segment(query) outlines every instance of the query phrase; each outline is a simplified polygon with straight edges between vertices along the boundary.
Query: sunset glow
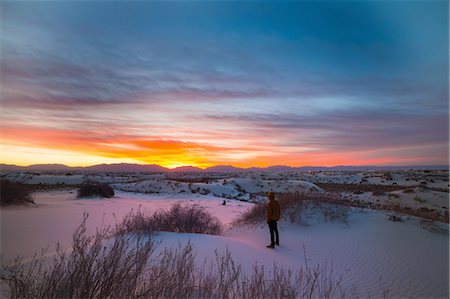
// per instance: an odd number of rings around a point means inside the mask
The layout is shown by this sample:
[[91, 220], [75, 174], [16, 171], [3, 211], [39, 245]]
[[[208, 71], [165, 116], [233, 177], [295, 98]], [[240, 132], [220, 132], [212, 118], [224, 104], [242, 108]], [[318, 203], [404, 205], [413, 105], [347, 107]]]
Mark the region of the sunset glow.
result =
[[122, 163], [155, 164], [170, 168], [190, 165], [204, 168], [216, 165], [230, 165], [242, 167], [281, 165], [295, 166], [314, 165], [447, 165], [449, 160], [448, 59], [448, 2], [355, 1], [347, 2], [218, 2], [2, 2], [1, 67], [1, 163], [23, 165], [42, 163], [59, 163], [71, 166], [83, 166], [104, 163]]

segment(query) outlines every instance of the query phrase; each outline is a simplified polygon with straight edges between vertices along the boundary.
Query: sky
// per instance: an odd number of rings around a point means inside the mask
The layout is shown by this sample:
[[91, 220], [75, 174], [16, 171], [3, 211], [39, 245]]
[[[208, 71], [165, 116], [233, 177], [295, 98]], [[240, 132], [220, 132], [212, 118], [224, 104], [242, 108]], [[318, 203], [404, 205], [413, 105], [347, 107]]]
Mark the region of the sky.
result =
[[208, 1], [204, 2], [140, 1], [133, 2], [111, 1], [1, 1], [0, 57], [1, 63], [1, 119], [0, 123], [1, 163], [23, 165], [42, 163], [60, 163], [72, 166], [83, 166], [104, 163], [121, 163], [157, 164], [165, 167], [231, 165], [243, 167], [279, 165], [299, 166], [370, 165], [447, 165], [449, 161], [449, 1], [329, 1]]

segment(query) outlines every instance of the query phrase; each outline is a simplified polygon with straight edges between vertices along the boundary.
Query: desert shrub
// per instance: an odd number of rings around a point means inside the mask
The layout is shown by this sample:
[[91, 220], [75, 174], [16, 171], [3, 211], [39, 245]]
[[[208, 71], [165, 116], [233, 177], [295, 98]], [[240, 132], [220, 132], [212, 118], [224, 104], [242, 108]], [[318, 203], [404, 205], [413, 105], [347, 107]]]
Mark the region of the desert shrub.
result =
[[439, 233], [447, 235], [449, 234], [449, 230], [447, 225], [442, 225], [442, 223], [434, 222], [436, 221], [429, 220], [423, 219], [425, 220], [421, 220], [420, 225], [422, 228], [434, 233]]
[[0, 179], [0, 206], [19, 205], [29, 203], [34, 203], [30, 196], [31, 191], [30, 186], [22, 183], [15, 182], [5, 179]]
[[125, 218], [119, 228], [119, 233], [152, 233], [156, 231], [166, 231], [184, 233], [194, 233], [211, 234], [216, 235], [221, 233], [223, 228], [220, 221], [209, 213], [204, 208], [197, 204], [188, 205], [179, 203], [172, 204], [172, 207], [167, 211], [160, 210], [155, 212], [151, 215], [147, 215], [139, 209], [138, 211], [129, 213]]
[[394, 180], [393, 179], [392, 174], [388, 172], [389, 173], [385, 173], [383, 177], [387, 180], [390, 181]]
[[349, 212], [349, 208], [347, 205], [343, 205], [328, 203], [320, 203], [320, 202], [316, 204], [319, 206], [320, 212], [324, 217], [326, 221], [331, 222], [340, 221], [346, 223], [348, 218]]
[[378, 190], [374, 191], [372, 193], [373, 196], [381, 196], [385, 195], [385, 192]]
[[421, 203], [426, 203], [426, 200], [425, 200], [418, 196], [416, 196], [412, 199], [415, 201]]
[[395, 222], [400, 222], [404, 220], [400, 217], [396, 215], [390, 215], [388, 218], [388, 220]]
[[[304, 225], [308, 225], [307, 218], [313, 214], [319, 214], [323, 216], [325, 221], [338, 221], [346, 222], [349, 214], [349, 202], [338, 197], [340, 196], [333, 193], [309, 192], [306, 193], [298, 192], [292, 193], [279, 193], [277, 197], [280, 207], [281, 213], [281, 217], [286, 219], [291, 222], [299, 223]], [[234, 225], [252, 224], [251, 225], [260, 223], [265, 220], [265, 215], [267, 203], [258, 203], [242, 214], [239, 218], [234, 221]]]
[[86, 182], [81, 185], [78, 191], [78, 198], [97, 196], [110, 198], [114, 196], [114, 192], [113, 188], [109, 185], [104, 183], [92, 182]]
[[256, 224], [260, 223], [265, 219], [265, 215], [267, 206], [268, 205], [260, 202], [255, 204], [249, 209], [248, 209], [236, 219], [234, 220], [234, 224], [236, 225], [249, 224]]
[[86, 214], [81, 226], [75, 232], [70, 253], [58, 246], [56, 255], [52, 258], [45, 258], [44, 254], [38, 255], [30, 262], [26, 263], [18, 259], [11, 264], [2, 264], [0, 275], [3, 286], [4, 296], [13, 298], [198, 298], [347, 298], [351, 295], [342, 286], [342, 277], [333, 272], [333, 267], [327, 264], [310, 266], [305, 257], [303, 266], [295, 272], [275, 264], [271, 270], [254, 264], [251, 272], [242, 272], [242, 266], [234, 261], [228, 248], [223, 252], [215, 252], [215, 263], [209, 263], [205, 260], [202, 267], [195, 263], [196, 252], [191, 242], [177, 248], [165, 248], [155, 255], [155, 244], [150, 237], [138, 234], [122, 234], [111, 237], [109, 228], [101, 228], [93, 235], [86, 235]]
[[[135, 297], [139, 285], [143, 283], [144, 274], [148, 264], [148, 260], [154, 248], [154, 242], [138, 237], [122, 235], [117, 237], [112, 240], [108, 240], [109, 228], [99, 229], [96, 234], [90, 236], [86, 234], [86, 224], [87, 214], [85, 214], [82, 223], [73, 236], [72, 250], [68, 253], [61, 246], [57, 245], [57, 253], [52, 260], [45, 258], [45, 251], [40, 255], [36, 255], [30, 263], [24, 263], [19, 259], [12, 264], [6, 265], [2, 264], [1, 279], [9, 286], [9, 298], [88, 298]], [[106, 241], [110, 241], [108, 245]]]
[[285, 268], [275, 263], [272, 268], [267, 269], [263, 266], [253, 264], [250, 274], [246, 274], [242, 269], [241, 264], [236, 264], [231, 256], [231, 252], [227, 249], [223, 254], [216, 251], [216, 266], [209, 270], [203, 271], [199, 281], [200, 290], [197, 297], [204, 298], [318, 298], [343, 298], [353, 296], [341, 287], [342, 277], [333, 273], [330, 266], [326, 264], [322, 266], [318, 265], [311, 267], [306, 261], [301, 269], [295, 272]]
[[[323, 193], [315, 192], [307, 193], [280, 193], [278, 197], [281, 206], [283, 202], [287, 203], [288, 208], [291, 201], [297, 202], [297, 206], [289, 211], [282, 207], [282, 214], [284, 218], [303, 224], [308, 224], [304, 220], [311, 209], [321, 212], [326, 220], [341, 220], [345, 223], [348, 212], [348, 206], [371, 209], [392, 211], [400, 214], [404, 214], [446, 223], [449, 223], [449, 217], [448, 212], [444, 211], [443, 213], [433, 210], [420, 208], [412, 208], [404, 205], [400, 205], [400, 195], [395, 193], [388, 194], [390, 201], [386, 204], [381, 204], [374, 202], [364, 201], [357, 199], [349, 199], [332, 192]], [[235, 225], [262, 223], [264, 216], [266, 204], [259, 204], [250, 209], [234, 222]], [[403, 193], [411, 193], [418, 191], [419, 187], [411, 187], [404, 189], [398, 185], [395, 190], [391, 188], [382, 191], [393, 191], [403, 189]], [[425, 200], [417, 197], [415, 201], [419, 202]], [[327, 203], [332, 205], [327, 206], [320, 203]], [[372, 185], [378, 189], [379, 185]]]
[[400, 197], [400, 195], [396, 193], [389, 193], [388, 198], [391, 199], [399, 199]]

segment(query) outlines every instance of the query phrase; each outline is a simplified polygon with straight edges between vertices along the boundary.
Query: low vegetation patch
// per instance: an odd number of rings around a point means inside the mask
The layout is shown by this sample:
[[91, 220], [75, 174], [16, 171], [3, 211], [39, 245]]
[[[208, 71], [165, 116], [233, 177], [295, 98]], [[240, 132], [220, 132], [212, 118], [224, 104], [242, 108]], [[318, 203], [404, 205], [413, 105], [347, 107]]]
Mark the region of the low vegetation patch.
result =
[[[148, 260], [154, 248], [153, 242], [141, 238], [122, 235], [117, 237], [112, 240], [108, 240], [109, 230], [101, 229], [94, 235], [89, 236], [86, 232], [86, 223], [87, 215], [86, 213], [82, 223], [73, 236], [72, 250], [68, 253], [58, 245], [55, 257], [51, 260], [45, 257], [45, 252], [35, 256], [31, 262], [25, 263], [19, 259], [12, 264], [2, 265], [1, 279], [9, 288], [9, 298], [113, 298], [136, 297], [135, 290], [142, 282], [144, 270], [148, 265]], [[107, 241], [111, 243], [105, 246]]]
[[[395, 200], [395, 196], [391, 198], [391, 202], [388, 203], [365, 201], [359, 199], [345, 198], [336, 193], [305, 192], [307, 193], [294, 192], [296, 193], [279, 193], [277, 199], [280, 204], [282, 218], [289, 220], [287, 221], [308, 225], [308, 218], [312, 218], [311, 214], [322, 215], [325, 221], [336, 221], [347, 222], [350, 207], [363, 208], [395, 212], [399, 214], [408, 215], [445, 223], [449, 223], [449, 219], [448, 208], [442, 213], [434, 209], [430, 209], [422, 207], [415, 208], [406, 206], [400, 204], [399, 200]], [[240, 225], [249, 224], [253, 225], [261, 223], [265, 220], [265, 214], [267, 202], [256, 204], [244, 213], [238, 219], [234, 221], [234, 225]]]
[[362, 183], [358, 184], [340, 183], [327, 183], [319, 182], [315, 184], [327, 192], [351, 192], [355, 193], [372, 192], [390, 192], [405, 189], [405, 187], [397, 185], [390, 185], [372, 184]]
[[34, 203], [31, 197], [31, 190], [29, 185], [21, 183], [15, 182], [5, 179], [1, 179], [0, 182], [0, 202], [1, 206], [20, 205], [30, 203]]
[[[335, 194], [328, 193], [310, 192], [304, 193], [297, 192], [293, 193], [282, 193], [278, 194], [277, 199], [280, 205], [282, 219], [284, 218], [294, 223], [299, 223], [304, 225], [308, 225], [308, 218], [310, 218], [314, 215], [321, 215], [325, 221], [339, 221], [346, 222], [349, 214], [349, 202], [340, 198]], [[260, 203], [255, 205], [244, 213], [234, 223], [235, 225], [250, 224], [256, 224], [264, 222], [267, 203]]]
[[388, 196], [389, 199], [399, 199], [400, 197], [400, 195], [396, 193], [389, 193]]
[[385, 195], [385, 192], [378, 190], [377, 191], [373, 191], [372, 194], [374, 196], [381, 196]]
[[92, 182], [87, 182], [83, 184], [79, 187], [78, 194], [78, 198], [91, 197], [103, 197], [110, 198], [114, 196], [114, 192], [113, 188], [109, 185], [104, 183]]
[[185, 178], [182, 177], [178, 178], [171, 178], [167, 180], [178, 182], [191, 183], [205, 183], [207, 184], [213, 179], [205, 177], [193, 178]]
[[416, 196], [412, 199], [415, 201], [419, 203], [426, 203], [426, 200], [421, 198], [422, 197]]
[[178, 202], [172, 205], [170, 209], [166, 211], [161, 210], [157, 211], [150, 215], [146, 214], [140, 210], [128, 214], [119, 228], [119, 233], [145, 233], [150, 234], [156, 231], [166, 231], [184, 233], [196, 233], [217, 235], [221, 233], [223, 229], [222, 225], [218, 218], [214, 217], [203, 207], [197, 204], [187, 205], [189, 204], [182, 204]]
[[255, 264], [250, 272], [243, 271], [242, 266], [234, 261], [229, 250], [222, 252], [216, 251], [215, 262], [205, 260], [202, 267], [195, 262], [196, 253], [191, 242], [177, 248], [165, 248], [156, 253], [156, 247], [150, 236], [139, 234], [119, 234], [111, 238], [110, 229], [100, 229], [92, 236], [86, 235], [86, 224], [87, 214], [73, 237], [73, 244], [71, 250], [67, 251], [58, 246], [56, 256], [47, 259], [44, 254], [38, 255], [29, 263], [19, 259], [11, 264], [2, 264], [0, 274], [4, 291], [3, 295], [12, 298], [199, 298], [348, 298], [355, 295], [342, 287], [342, 277], [334, 272], [332, 267], [327, 264], [322, 265], [309, 265], [305, 256], [305, 263], [297, 272], [274, 264], [271, 270]]

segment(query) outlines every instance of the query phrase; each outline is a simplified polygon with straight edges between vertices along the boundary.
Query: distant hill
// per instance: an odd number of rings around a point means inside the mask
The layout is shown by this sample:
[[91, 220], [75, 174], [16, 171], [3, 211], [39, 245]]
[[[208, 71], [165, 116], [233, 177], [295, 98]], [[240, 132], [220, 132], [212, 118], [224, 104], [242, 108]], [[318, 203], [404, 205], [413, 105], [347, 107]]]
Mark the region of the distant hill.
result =
[[230, 165], [219, 165], [217, 166], [209, 167], [205, 169], [205, 172], [242, 172], [246, 171], [246, 169], [232, 166]]
[[10, 172], [19, 171], [71, 171], [79, 169], [76, 167], [71, 167], [61, 164], [36, 164], [28, 166], [20, 166], [4, 164], [0, 164], [0, 170], [5, 171], [12, 171]]
[[204, 172], [205, 170], [201, 168], [192, 166], [182, 166], [169, 170], [172, 172]]
[[297, 168], [288, 166], [277, 165], [279, 166], [271, 166], [263, 168], [257, 167], [247, 168], [246, 171], [259, 172], [263, 171], [264, 172], [288, 172], [297, 171], [299, 170], [298, 166]]
[[314, 166], [307, 166], [296, 168], [300, 171], [371, 171], [392, 170], [407, 170], [412, 169], [416, 170], [421, 169], [449, 169], [449, 165], [434, 165], [404, 166], [372, 166], [369, 165], [365, 166], [334, 166], [330, 167]]
[[117, 163], [119, 164], [102, 164], [84, 167], [71, 167], [61, 164], [38, 164], [27, 166], [20, 166], [4, 164], [0, 164], [0, 170], [10, 172], [33, 171], [78, 171], [101, 172], [162, 172], [233, 172], [237, 173], [246, 172], [295, 172], [318, 171], [365, 171], [370, 170], [374, 171], [379, 170], [397, 170], [420, 169], [449, 169], [449, 166], [445, 165], [429, 166], [431, 165], [419, 166], [335, 166], [331, 167], [317, 166], [289, 167], [281, 165], [262, 168], [257, 167], [245, 168], [241, 168], [228, 165], [220, 165], [206, 168], [206, 169], [190, 166], [184, 166], [173, 169], [166, 168], [158, 165], [150, 164], [142, 165], [144, 164]]
[[70, 167], [65, 165], [59, 164], [39, 164], [27, 166], [20, 166], [12, 165], [0, 164], [0, 170], [13, 172], [24, 171], [77, 171], [100, 172], [166, 172], [170, 169], [162, 167], [158, 165], [148, 165], [134, 164], [120, 163], [118, 164], [102, 164], [84, 167]]
[[147, 165], [135, 164], [119, 163], [121, 164], [103, 164], [85, 167], [82, 169], [87, 171], [104, 172], [165, 172], [169, 170], [158, 165], [150, 164]]

